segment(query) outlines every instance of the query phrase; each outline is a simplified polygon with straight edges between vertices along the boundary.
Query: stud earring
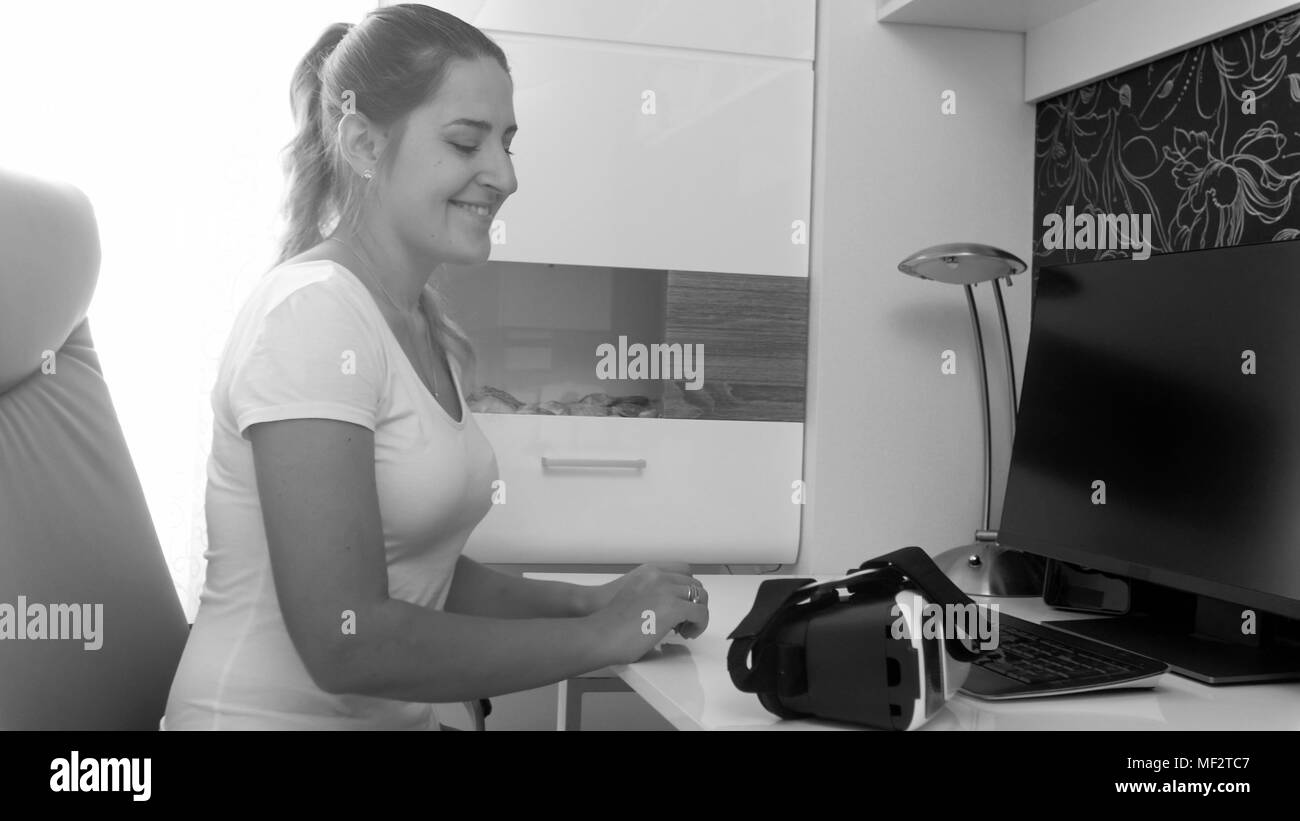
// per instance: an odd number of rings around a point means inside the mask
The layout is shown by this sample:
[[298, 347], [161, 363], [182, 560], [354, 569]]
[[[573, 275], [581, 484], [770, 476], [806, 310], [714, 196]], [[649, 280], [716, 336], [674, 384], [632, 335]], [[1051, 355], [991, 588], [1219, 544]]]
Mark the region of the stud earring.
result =
[[362, 172], [363, 178], [367, 180], [371, 179], [373, 175], [373, 171], [371, 169], [367, 169]]

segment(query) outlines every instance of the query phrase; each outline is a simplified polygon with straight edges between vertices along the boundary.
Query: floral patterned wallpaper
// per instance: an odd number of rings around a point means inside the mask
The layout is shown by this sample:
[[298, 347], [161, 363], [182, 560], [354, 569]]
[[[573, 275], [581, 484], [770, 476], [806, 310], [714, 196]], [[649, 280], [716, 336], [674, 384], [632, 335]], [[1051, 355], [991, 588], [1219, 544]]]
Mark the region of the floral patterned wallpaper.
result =
[[1034, 267], [1128, 255], [1128, 250], [1045, 249], [1043, 216], [1053, 213], [1064, 215], [1069, 205], [1076, 214], [1151, 214], [1152, 254], [1300, 238], [1300, 201], [1292, 200], [1300, 180], [1300, 12], [1281, 16], [1040, 103], [1036, 113]]

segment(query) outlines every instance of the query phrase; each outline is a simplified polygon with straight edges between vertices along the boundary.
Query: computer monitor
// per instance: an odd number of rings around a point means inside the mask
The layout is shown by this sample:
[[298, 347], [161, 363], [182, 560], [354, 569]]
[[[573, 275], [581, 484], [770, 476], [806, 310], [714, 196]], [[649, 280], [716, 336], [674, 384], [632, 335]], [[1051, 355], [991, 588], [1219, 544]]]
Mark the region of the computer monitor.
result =
[[[1170, 604], [1124, 618], [1051, 623], [1166, 662], [1177, 672], [1212, 683], [1295, 677], [1300, 665], [1286, 633], [1300, 614], [1300, 241], [1284, 241], [1156, 256], [1042, 267], [1039, 276], [999, 541], [1006, 546], [1186, 594], [1194, 609]], [[1248, 630], [1271, 614], [1283, 631], [1271, 642]], [[1210, 614], [1218, 612], [1219, 641], [1205, 639]]]

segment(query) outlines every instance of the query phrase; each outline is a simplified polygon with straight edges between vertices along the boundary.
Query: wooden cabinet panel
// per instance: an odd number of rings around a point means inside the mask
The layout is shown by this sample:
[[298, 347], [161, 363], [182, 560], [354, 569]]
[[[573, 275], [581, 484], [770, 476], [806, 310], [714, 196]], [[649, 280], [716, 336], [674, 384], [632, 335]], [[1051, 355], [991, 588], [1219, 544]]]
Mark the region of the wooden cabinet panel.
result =
[[667, 344], [699, 345], [704, 353], [702, 390], [683, 390], [675, 382], [664, 385], [663, 415], [672, 418], [805, 421], [809, 307], [807, 278], [775, 277], [670, 272], [667, 277], [664, 334]]

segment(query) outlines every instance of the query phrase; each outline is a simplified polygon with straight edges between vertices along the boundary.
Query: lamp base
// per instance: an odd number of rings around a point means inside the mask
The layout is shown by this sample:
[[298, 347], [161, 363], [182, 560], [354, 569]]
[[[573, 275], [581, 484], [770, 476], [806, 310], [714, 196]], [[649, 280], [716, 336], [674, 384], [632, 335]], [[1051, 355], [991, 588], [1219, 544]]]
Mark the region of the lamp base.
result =
[[1035, 597], [1043, 595], [1044, 563], [1036, 557], [998, 544], [992, 541], [977, 540], [973, 543], [945, 550], [934, 558], [935, 563], [963, 593], [973, 596], [1012, 597]]

